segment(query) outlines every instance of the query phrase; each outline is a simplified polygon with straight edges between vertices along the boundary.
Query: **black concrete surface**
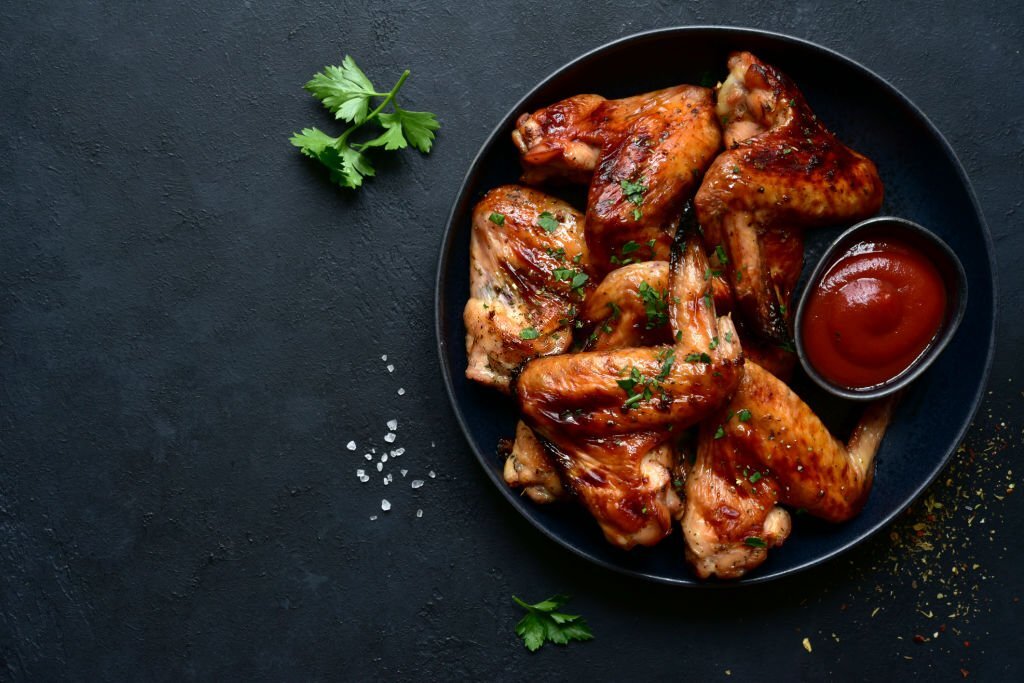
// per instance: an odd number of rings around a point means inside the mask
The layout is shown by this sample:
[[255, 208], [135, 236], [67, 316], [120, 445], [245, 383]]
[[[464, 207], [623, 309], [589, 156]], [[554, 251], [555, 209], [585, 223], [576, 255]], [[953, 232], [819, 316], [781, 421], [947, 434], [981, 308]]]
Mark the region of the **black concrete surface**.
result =
[[[2, 680], [522, 680], [526, 679], [861, 680], [1017, 680], [1024, 676], [1020, 634], [1021, 495], [1005, 494], [1021, 451], [1021, 353], [1024, 348], [1021, 206], [1024, 183], [1024, 12], [1007, 3], [643, 2], [186, 2], [9, 2], [0, 6], [0, 676]], [[444, 218], [469, 162], [497, 119], [532, 85], [576, 54], [635, 31], [685, 23], [741, 25], [784, 32], [837, 49], [890, 80], [924, 110], [960, 155], [984, 209], [999, 257], [1001, 323], [989, 397], [954, 467], [971, 510], [928, 524], [931, 551], [882, 535], [840, 559], [789, 580], [741, 590], [683, 591], [634, 581], [589, 565], [542, 537], [496, 494], [466, 446], [447, 403], [435, 355], [432, 306], [434, 270]], [[407, 151], [379, 161], [379, 175], [356, 194], [339, 190], [286, 142], [302, 126], [333, 127], [320, 106], [299, 87], [314, 71], [350, 52], [381, 85], [412, 69], [403, 94], [410, 107], [437, 112], [444, 126], [429, 158]], [[536, 600], [567, 592], [598, 636], [591, 642], [527, 653], [512, 631], [520, 613], [510, 595]], [[406, 448], [387, 468], [396, 480], [386, 487], [364, 451]], [[383, 439], [392, 418], [400, 422], [393, 445]]]

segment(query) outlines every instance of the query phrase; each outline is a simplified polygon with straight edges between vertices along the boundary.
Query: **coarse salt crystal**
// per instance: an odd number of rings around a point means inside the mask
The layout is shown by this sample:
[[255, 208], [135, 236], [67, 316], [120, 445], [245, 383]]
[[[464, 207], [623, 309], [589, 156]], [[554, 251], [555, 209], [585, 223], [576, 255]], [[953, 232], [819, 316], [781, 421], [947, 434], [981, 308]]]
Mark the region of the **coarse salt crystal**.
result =
[[383, 468], [383, 463], [379, 462], [378, 462], [376, 466], [378, 472], [381, 472]]
[[433, 479], [434, 478], [436, 478], [436, 474], [432, 469], [430, 472], [429, 470], [428, 476]]
[[435, 443], [433, 440], [431, 443], [431, 448], [434, 448], [435, 447]]
[[352, 451], [356, 450], [357, 446], [355, 442], [356, 441], [350, 440], [346, 446], [348, 450]]
[[405, 477], [407, 474], [408, 470], [406, 469], [402, 469], [400, 470], [401, 476]]
[[370, 521], [374, 521], [378, 519], [378, 516], [376, 515], [372, 515], [369, 517]]
[[405, 390], [404, 388], [400, 388], [397, 390], [397, 394], [400, 396], [405, 394]]
[[386, 424], [386, 425], [390, 431], [396, 431], [397, 429], [398, 423], [397, 419], [390, 419]]
[[384, 440], [388, 443], [393, 443], [396, 439], [396, 434], [392, 432], [389, 432], [384, 436]]
[[424, 485], [424, 481], [419, 479], [418, 479], [411, 481], [411, 488], [416, 489], [420, 488]]
[[365, 471], [362, 469], [357, 469], [356, 472], [357, 477], [361, 477], [365, 475]]
[[399, 447], [401, 448], [396, 449], [391, 452], [392, 456], [396, 457], [400, 456], [404, 454], [406, 449], [403, 447]]
[[421, 518], [423, 515], [423, 510], [421, 509], [417, 509], [416, 516], [417, 518]]
[[384, 511], [389, 511], [391, 508], [391, 503], [386, 499], [382, 499], [381, 505], [381, 509]]
[[386, 487], [390, 482], [387, 476], [386, 475], [383, 479], [383, 483]]
[[383, 454], [380, 459], [381, 462], [387, 462], [388, 458], [388, 454]]
[[372, 460], [372, 456], [370, 453], [366, 453], [365, 455], [364, 453], [364, 458], [368, 461]]
[[359, 479], [361, 483], [365, 483], [369, 481], [369, 476], [364, 474], [365, 475], [360, 476]]
[[386, 353], [381, 356], [381, 360], [386, 362], [388, 357]]
[[395, 368], [394, 369], [394, 365], [390, 364], [386, 366], [389, 373], [393, 372]]

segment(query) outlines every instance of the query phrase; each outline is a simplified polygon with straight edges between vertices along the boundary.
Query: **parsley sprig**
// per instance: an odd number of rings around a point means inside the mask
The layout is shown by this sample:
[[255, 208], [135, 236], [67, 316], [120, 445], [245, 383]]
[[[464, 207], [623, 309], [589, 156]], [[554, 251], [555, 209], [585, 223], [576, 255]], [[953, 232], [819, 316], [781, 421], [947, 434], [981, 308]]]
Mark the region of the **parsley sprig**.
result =
[[570, 615], [558, 611], [570, 598], [564, 595], [556, 595], [541, 602], [530, 605], [513, 595], [513, 600], [528, 612], [516, 625], [515, 631], [530, 651], [537, 651], [546, 641], [564, 646], [572, 640], [583, 641], [591, 640], [593, 635], [584, 619], [578, 615]]
[[[433, 113], [406, 110], [400, 107], [394, 99], [411, 72], [405, 70], [389, 92], [378, 92], [352, 58], [346, 55], [341, 66], [327, 66], [303, 86], [339, 119], [352, 124], [339, 137], [333, 137], [315, 128], [305, 128], [291, 137], [290, 142], [304, 154], [319, 161], [330, 170], [332, 180], [343, 187], [354, 189], [362, 186], [364, 178], [376, 175], [368, 157], [363, 152], [370, 148], [382, 147], [387, 151], [400, 150], [410, 145], [421, 152], [428, 153], [432, 146], [435, 132], [441, 127]], [[379, 136], [363, 142], [351, 142], [352, 134], [372, 120], [384, 130]], [[378, 97], [383, 99], [371, 110], [371, 106]], [[390, 104], [393, 111], [383, 111]]]

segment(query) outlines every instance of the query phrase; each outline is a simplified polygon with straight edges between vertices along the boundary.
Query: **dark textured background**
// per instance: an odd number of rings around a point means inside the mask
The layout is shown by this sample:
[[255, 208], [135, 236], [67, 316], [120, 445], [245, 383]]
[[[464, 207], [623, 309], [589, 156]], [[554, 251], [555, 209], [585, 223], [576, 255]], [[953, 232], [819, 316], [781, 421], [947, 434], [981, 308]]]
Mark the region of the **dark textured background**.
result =
[[[783, 9], [748, 2], [388, 3], [4, 3], [0, 10], [0, 383], [0, 679], [205, 679], [617, 677], [743, 679], [770, 672], [787, 679], [909, 677], [1011, 681], [1024, 675], [1019, 629], [1021, 495], [1006, 495], [1021, 448], [1020, 354], [1024, 346], [1021, 210], [1024, 184], [1024, 75], [1022, 13], [1002, 3], [787, 3]], [[890, 80], [926, 112], [960, 155], [984, 209], [998, 250], [1002, 317], [990, 396], [947, 480], [934, 488], [944, 507], [918, 510], [892, 532], [819, 569], [760, 588], [695, 592], [643, 584], [590, 566], [542, 537], [495, 494], [459, 433], [438, 373], [432, 326], [433, 275], [444, 219], [469, 162], [497, 119], [531, 86], [563, 62], [610, 39], [648, 28], [697, 23], [743, 25], [785, 32], [839, 50]], [[314, 71], [347, 51], [381, 84], [412, 68], [403, 96], [410, 107], [438, 112], [444, 128], [430, 157], [408, 152], [380, 161], [380, 175], [356, 194], [340, 191], [286, 143], [288, 134], [304, 125], [333, 126], [318, 104], [298, 88]], [[512, 634], [519, 613], [509, 595], [537, 599], [569, 591], [600, 640], [529, 655]], [[368, 446], [380, 448], [390, 418], [397, 418], [405, 479], [361, 484], [353, 474]]]

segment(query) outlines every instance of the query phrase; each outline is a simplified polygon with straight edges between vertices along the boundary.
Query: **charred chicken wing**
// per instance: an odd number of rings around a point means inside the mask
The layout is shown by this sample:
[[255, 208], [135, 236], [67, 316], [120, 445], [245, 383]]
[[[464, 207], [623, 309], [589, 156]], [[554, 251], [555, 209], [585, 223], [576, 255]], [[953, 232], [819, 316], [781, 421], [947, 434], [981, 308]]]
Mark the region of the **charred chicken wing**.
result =
[[874, 468], [874, 458], [891, 417], [894, 400], [889, 397], [868, 406], [846, 445], [833, 437], [809, 407], [779, 379], [748, 360], [738, 388], [730, 403], [700, 427], [696, 460], [687, 477], [685, 514], [682, 522], [687, 557], [700, 577], [738, 578], [767, 559], [767, 549], [782, 544], [790, 533], [790, 514], [778, 504], [789, 505], [831, 522], [847, 521], [860, 511], [870, 491]]
[[671, 444], [665, 440], [717, 410], [733, 393], [742, 370], [742, 352], [729, 317], [716, 318], [706, 274], [707, 262], [694, 228], [687, 228], [674, 251], [668, 293], [668, 315], [675, 342], [673, 346], [639, 347], [538, 358], [528, 363], [514, 384], [523, 419], [550, 445], [565, 482], [598, 521], [609, 541], [623, 548], [657, 543], [671, 531], [672, 520], [679, 514], [681, 503], [672, 486], [674, 458]]
[[785, 314], [802, 265], [803, 245], [800, 229], [860, 220], [874, 214], [881, 206], [883, 187], [873, 162], [842, 144], [815, 116], [794, 83], [783, 73], [746, 52], [732, 54], [729, 60], [730, 75], [718, 90], [716, 111], [724, 127], [726, 150], [712, 163], [696, 196], [697, 213], [711, 247], [722, 244], [726, 262], [718, 264], [727, 271], [741, 319], [739, 323], [776, 342], [789, 339]]
[[565, 352], [572, 343], [572, 322], [584, 292], [593, 287], [586, 272], [589, 262], [583, 231], [583, 216], [565, 202], [530, 188], [508, 185], [489, 191], [474, 208], [470, 255], [470, 298], [463, 312], [467, 332], [468, 378], [507, 392], [511, 372], [527, 358]]

